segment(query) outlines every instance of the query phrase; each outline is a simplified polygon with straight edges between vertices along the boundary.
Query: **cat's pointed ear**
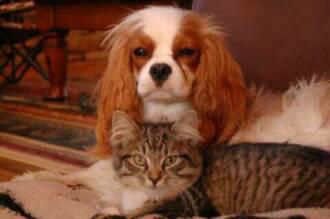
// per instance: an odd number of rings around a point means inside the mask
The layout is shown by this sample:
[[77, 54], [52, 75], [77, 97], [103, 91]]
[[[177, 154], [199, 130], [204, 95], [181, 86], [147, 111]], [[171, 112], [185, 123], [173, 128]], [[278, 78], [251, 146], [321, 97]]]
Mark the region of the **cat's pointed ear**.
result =
[[197, 112], [193, 110], [189, 110], [175, 123], [173, 124], [172, 128], [176, 135], [176, 138], [179, 140], [191, 141], [191, 143], [196, 144], [203, 142], [203, 139], [200, 134], [198, 130], [199, 122], [200, 122], [198, 118]]
[[139, 127], [138, 126], [129, 116], [128, 114], [122, 111], [115, 111], [112, 116], [112, 125], [110, 141], [112, 146], [114, 147], [119, 146], [126, 146], [130, 141], [134, 140], [137, 136]]

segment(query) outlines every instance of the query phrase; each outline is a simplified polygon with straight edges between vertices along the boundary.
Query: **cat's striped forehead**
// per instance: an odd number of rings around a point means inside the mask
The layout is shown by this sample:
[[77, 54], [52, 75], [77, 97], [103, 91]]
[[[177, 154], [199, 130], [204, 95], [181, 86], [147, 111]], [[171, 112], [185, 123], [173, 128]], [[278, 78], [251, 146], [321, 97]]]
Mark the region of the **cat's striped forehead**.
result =
[[141, 128], [141, 136], [143, 140], [145, 147], [150, 150], [161, 150], [166, 149], [166, 148], [169, 143], [170, 142], [174, 141], [174, 134], [171, 128], [173, 124], [156, 124], [158, 125], [152, 124], [144, 124]]

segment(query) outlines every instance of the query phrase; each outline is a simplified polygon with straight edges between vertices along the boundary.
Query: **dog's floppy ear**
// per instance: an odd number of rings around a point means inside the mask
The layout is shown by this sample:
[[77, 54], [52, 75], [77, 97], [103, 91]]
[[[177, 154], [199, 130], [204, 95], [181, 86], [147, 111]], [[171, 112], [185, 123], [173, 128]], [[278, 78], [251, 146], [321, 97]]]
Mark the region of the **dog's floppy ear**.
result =
[[129, 117], [129, 115], [122, 111], [115, 111], [112, 116], [112, 127], [110, 141], [113, 148], [126, 146], [126, 145], [137, 137], [139, 128], [137, 124]]
[[193, 110], [189, 110], [176, 122], [173, 124], [172, 129], [175, 133], [175, 137], [179, 140], [189, 141], [190, 142], [195, 145], [196, 144], [203, 142], [203, 139], [199, 133], [198, 129], [199, 123], [199, 121], [197, 113]]
[[[203, 30], [202, 45], [200, 61], [199, 65], [196, 71], [196, 77], [193, 92], [193, 104], [203, 122], [208, 121], [214, 124], [213, 131], [219, 143], [228, 141], [234, 133], [239, 125], [244, 121], [246, 110], [247, 91], [240, 67], [231, 54], [227, 47], [224, 37], [224, 33], [209, 19], [205, 19], [205, 26]], [[208, 134], [213, 130], [200, 130], [203, 136]]]
[[96, 91], [97, 101], [97, 120], [96, 129], [97, 145], [91, 149], [91, 152], [98, 155], [110, 154], [111, 150], [109, 139], [109, 132], [111, 129], [112, 114], [117, 110], [122, 110], [129, 114], [135, 121], [140, 119], [140, 106], [141, 106], [139, 98], [136, 91], [136, 82], [130, 68], [130, 52], [129, 43], [136, 27], [134, 22], [124, 20], [123, 22], [116, 26], [107, 33], [107, 36], [104, 42], [109, 52], [108, 63], [105, 71], [101, 79], [98, 84]]

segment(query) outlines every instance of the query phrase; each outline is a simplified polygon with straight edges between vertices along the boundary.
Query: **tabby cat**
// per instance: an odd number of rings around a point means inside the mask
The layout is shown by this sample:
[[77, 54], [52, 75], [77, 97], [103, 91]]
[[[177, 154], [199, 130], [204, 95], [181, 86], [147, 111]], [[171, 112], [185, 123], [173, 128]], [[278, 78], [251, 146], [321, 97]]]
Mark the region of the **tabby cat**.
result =
[[83, 171], [66, 175], [62, 175], [48, 171], [43, 171], [32, 173], [27, 173], [16, 178], [16, 180], [26, 180], [30, 179], [57, 181], [72, 185], [79, 184], [90, 188], [98, 193], [101, 201], [101, 214], [122, 215], [126, 215], [133, 216], [155, 208], [155, 207], [165, 202], [175, 198], [182, 193], [196, 181], [200, 175], [202, 170], [202, 158], [198, 146], [202, 140], [195, 126], [197, 119], [197, 114], [192, 111], [183, 116], [180, 120], [173, 124], [157, 124], [159, 125], [147, 124], [139, 125], [134, 123], [127, 114], [118, 111], [113, 114], [111, 142], [113, 154], [111, 159], [101, 160]]

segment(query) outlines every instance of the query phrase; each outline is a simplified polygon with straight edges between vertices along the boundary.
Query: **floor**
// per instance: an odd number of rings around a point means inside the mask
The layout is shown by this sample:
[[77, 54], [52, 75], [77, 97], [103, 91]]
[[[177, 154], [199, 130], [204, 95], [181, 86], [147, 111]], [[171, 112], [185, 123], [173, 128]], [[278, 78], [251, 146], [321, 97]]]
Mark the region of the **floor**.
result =
[[[20, 83], [16, 85], [9, 85], [0, 91], [0, 113], [4, 109], [8, 110], [8, 107], [12, 107], [14, 114], [17, 110], [24, 111], [28, 114], [30, 112], [44, 113], [44, 114], [61, 118], [65, 120], [70, 114], [75, 120], [80, 120], [92, 127], [95, 122], [95, 113], [91, 111], [87, 112], [82, 109], [79, 102], [81, 98], [82, 94], [92, 94], [96, 84], [106, 64], [106, 60], [74, 61], [70, 62], [68, 68], [68, 80], [67, 84], [68, 98], [64, 103], [49, 103], [42, 101], [43, 96], [48, 86], [48, 82], [42, 79], [34, 70], [30, 70]], [[33, 171], [41, 169], [39, 167], [15, 160], [9, 159], [0, 153], [0, 181], [4, 181], [9, 179], [16, 175], [28, 170]], [[41, 135], [45, 128], [40, 124], [34, 124], [35, 128], [40, 129]], [[4, 119], [1, 120], [6, 115], [2, 114], [0, 116], [0, 120], [4, 122]], [[5, 130], [0, 131], [1, 134]], [[88, 138], [86, 141], [90, 141]]]
[[25, 163], [20, 162], [11, 160], [4, 157], [0, 157], [0, 181], [6, 181], [11, 179], [16, 175], [24, 173], [22, 172], [31, 171], [36, 171], [41, 169], [35, 166], [29, 165], [28, 165]]

